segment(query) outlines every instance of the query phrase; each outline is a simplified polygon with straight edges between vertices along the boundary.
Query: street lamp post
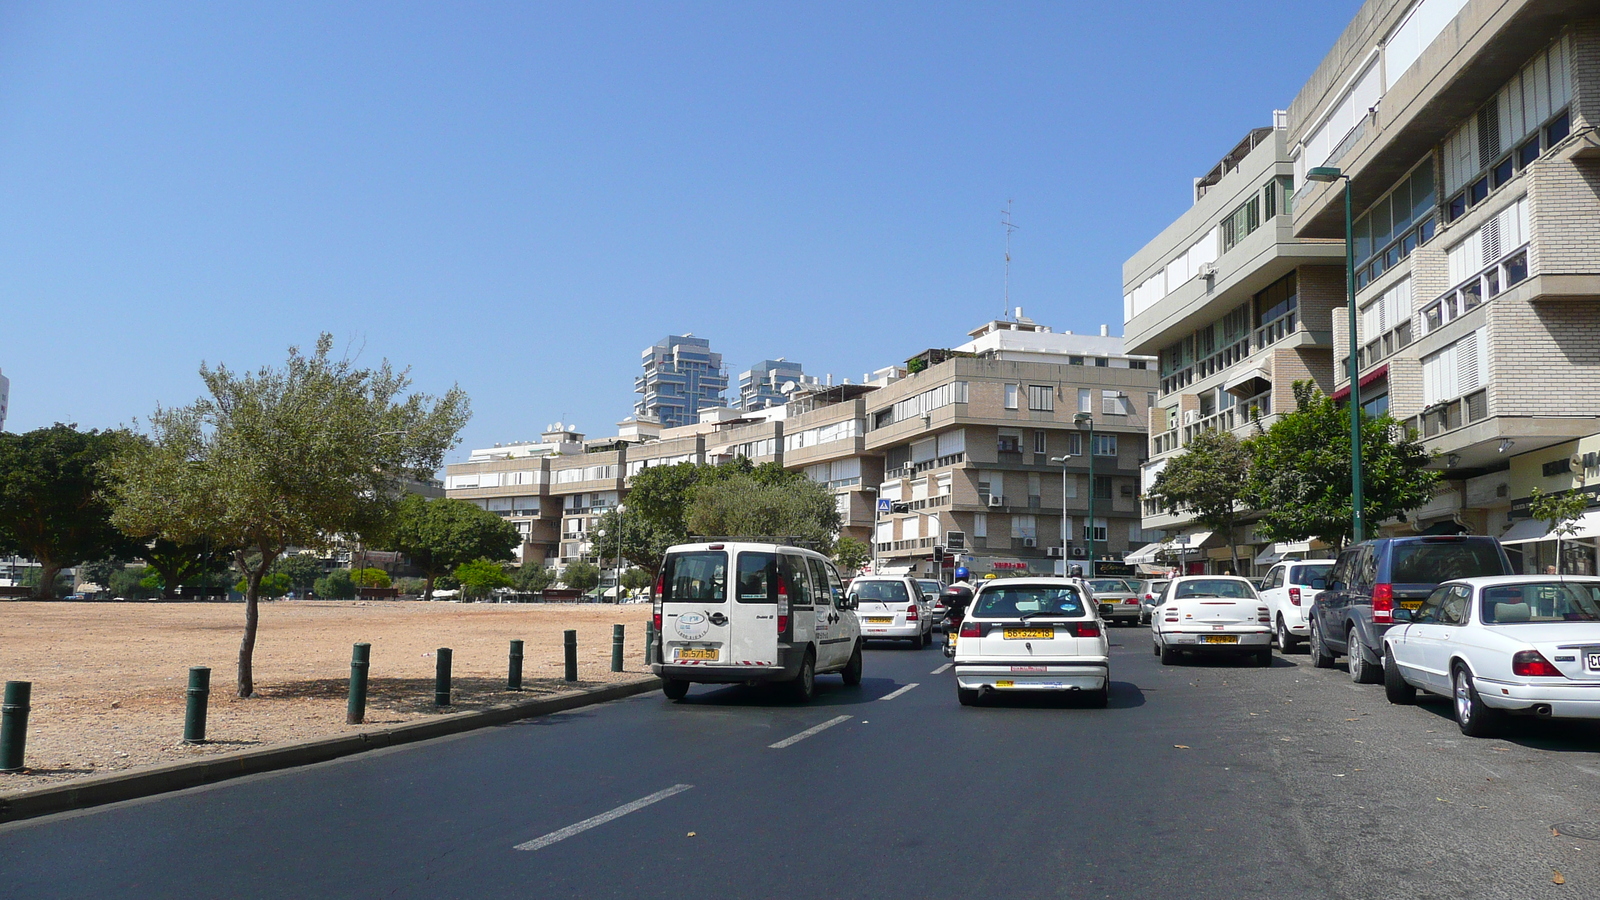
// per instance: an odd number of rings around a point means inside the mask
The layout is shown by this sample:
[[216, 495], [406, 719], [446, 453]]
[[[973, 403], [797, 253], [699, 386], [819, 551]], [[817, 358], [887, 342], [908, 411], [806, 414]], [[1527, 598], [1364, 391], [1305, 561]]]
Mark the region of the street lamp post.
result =
[[1361, 446], [1361, 412], [1356, 299], [1351, 180], [1339, 167], [1312, 167], [1305, 176], [1311, 181], [1330, 183], [1342, 179], [1344, 183], [1345, 229], [1349, 324], [1349, 403], [1352, 494], [1352, 540], [1358, 543], [1364, 540], [1365, 533]]
[[[1088, 521], [1086, 526], [1087, 558], [1086, 577], [1095, 577], [1095, 494], [1094, 445], [1094, 426], [1092, 414], [1084, 412], [1074, 414], [1073, 422], [1078, 428], [1087, 430], [1087, 441], [1083, 449], [1088, 461]], [[1065, 492], [1065, 481], [1062, 488]]]
[[1069, 475], [1067, 465], [1071, 459], [1071, 454], [1065, 454], [1059, 457], [1053, 457], [1049, 460], [1052, 465], [1061, 465], [1063, 472], [1062, 495], [1062, 517], [1060, 530], [1062, 543], [1063, 575], [1068, 574], [1066, 549], [1070, 537], [1070, 533], [1067, 525], [1067, 506], [1068, 492], [1067, 487]]

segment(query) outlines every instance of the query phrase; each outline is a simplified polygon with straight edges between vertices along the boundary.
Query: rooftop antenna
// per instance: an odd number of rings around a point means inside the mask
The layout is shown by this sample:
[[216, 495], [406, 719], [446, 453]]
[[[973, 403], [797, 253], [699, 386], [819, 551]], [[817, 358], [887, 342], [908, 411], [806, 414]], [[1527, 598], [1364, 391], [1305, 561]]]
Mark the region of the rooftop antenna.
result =
[[1004, 306], [1002, 317], [1004, 319], [1011, 314], [1011, 306], [1009, 300], [1009, 271], [1011, 260], [1010, 245], [1012, 233], [1019, 228], [1012, 222], [1011, 213], [1012, 200], [1008, 198], [1007, 206], [1002, 212], [1001, 222], [1005, 229], [1006, 235], [1004, 282]]

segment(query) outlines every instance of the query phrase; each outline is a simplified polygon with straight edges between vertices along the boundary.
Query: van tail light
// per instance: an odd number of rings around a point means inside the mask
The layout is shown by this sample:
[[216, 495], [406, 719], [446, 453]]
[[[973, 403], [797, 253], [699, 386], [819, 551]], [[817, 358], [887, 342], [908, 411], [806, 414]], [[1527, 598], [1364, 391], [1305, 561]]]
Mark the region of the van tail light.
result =
[[787, 632], [789, 619], [789, 590], [787, 582], [783, 575], [779, 574], [777, 578], [777, 629], [780, 634]]
[[1373, 622], [1380, 624], [1392, 624], [1394, 605], [1392, 585], [1386, 583], [1374, 584], [1372, 598]]
[[1290, 587], [1288, 590], [1288, 596], [1292, 605], [1296, 606], [1300, 606], [1302, 602], [1300, 587]]
[[918, 607], [915, 603], [908, 605], [905, 618], [907, 622], [915, 622], [919, 621], [919, 614]]
[[1555, 677], [1560, 677], [1564, 674], [1545, 658], [1538, 650], [1527, 650], [1515, 653], [1512, 660], [1513, 673], [1518, 676]]
[[964, 638], [977, 638], [982, 636], [981, 626], [976, 622], [968, 621], [964, 621], [960, 629], [958, 636]]
[[654, 588], [653, 622], [656, 633], [660, 633], [662, 626], [662, 608], [665, 589], [664, 565], [662, 571], [658, 573]]
[[1101, 630], [1098, 622], [1090, 621], [1083, 622], [1074, 622], [1069, 624], [1068, 628], [1072, 635], [1079, 638], [1088, 638], [1100, 636]]

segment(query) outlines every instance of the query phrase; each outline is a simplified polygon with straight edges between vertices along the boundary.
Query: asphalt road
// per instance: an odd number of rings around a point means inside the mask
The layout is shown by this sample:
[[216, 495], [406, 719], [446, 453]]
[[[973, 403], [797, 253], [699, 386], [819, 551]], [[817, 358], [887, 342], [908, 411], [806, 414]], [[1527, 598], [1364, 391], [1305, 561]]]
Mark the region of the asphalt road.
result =
[[1151, 654], [1146, 629], [1115, 629], [1110, 709], [1028, 699], [962, 709], [938, 650], [872, 648], [860, 689], [823, 676], [817, 703], [799, 708], [757, 689], [698, 687], [679, 705], [654, 694], [508, 726], [174, 794], [0, 827], [0, 897], [778, 897], [1572, 898], [1600, 896], [1600, 726], [1520, 721], [1510, 740], [1461, 737], [1442, 702], [1391, 708], [1377, 686], [1352, 686], [1342, 671], [1313, 670], [1304, 654], [1276, 658], [1270, 670], [1219, 661], [1162, 668]]

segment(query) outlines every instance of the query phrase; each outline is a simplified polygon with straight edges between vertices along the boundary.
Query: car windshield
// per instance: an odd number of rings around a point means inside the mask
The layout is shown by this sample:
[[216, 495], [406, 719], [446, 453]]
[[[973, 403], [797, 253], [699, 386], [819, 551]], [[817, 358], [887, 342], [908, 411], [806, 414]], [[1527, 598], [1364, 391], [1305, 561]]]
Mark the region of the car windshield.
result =
[[1246, 581], [1230, 579], [1199, 579], [1190, 581], [1181, 582], [1175, 587], [1174, 598], [1201, 598], [1208, 597], [1242, 599], [1249, 599], [1254, 595], [1251, 587]]
[[917, 582], [923, 593], [928, 594], [937, 595], [943, 590], [942, 586], [939, 582], [930, 580], [923, 580]]
[[1487, 625], [1589, 621], [1600, 621], [1600, 584], [1592, 582], [1570, 582], [1555, 580], [1522, 584], [1487, 587], [1481, 591], [1481, 621]]
[[860, 601], [879, 602], [906, 602], [908, 597], [904, 581], [858, 581], [851, 583], [850, 594]]
[[1072, 587], [1019, 587], [993, 588], [982, 590], [977, 598], [974, 616], [990, 618], [1013, 618], [1030, 614], [1046, 614], [1072, 617], [1086, 615], [1085, 606], [1078, 590]]
[[1108, 592], [1123, 593], [1132, 592], [1131, 588], [1125, 581], [1118, 579], [1093, 579], [1088, 582], [1095, 592], [1104, 593]]
[[1508, 574], [1504, 569], [1497, 546], [1492, 540], [1434, 542], [1424, 541], [1406, 541], [1395, 547], [1390, 581], [1395, 584], [1435, 584], [1462, 578]]
[[1332, 564], [1322, 564], [1318, 565], [1305, 565], [1292, 568], [1291, 572], [1290, 583], [1303, 586], [1310, 586], [1315, 579], [1325, 579], [1328, 573], [1332, 568]]

